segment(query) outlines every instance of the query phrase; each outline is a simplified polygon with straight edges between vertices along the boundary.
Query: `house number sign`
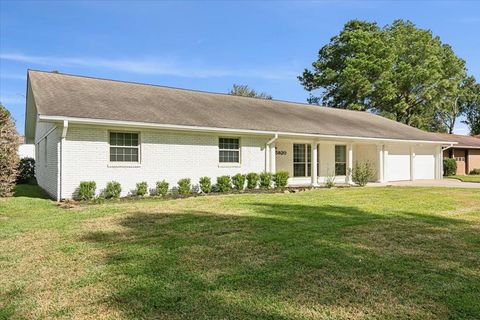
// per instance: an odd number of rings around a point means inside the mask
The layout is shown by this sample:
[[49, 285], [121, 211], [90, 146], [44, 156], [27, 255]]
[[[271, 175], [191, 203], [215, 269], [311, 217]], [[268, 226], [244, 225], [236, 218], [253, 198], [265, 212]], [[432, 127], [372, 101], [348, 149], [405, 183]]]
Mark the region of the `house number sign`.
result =
[[277, 150], [276, 153], [276, 155], [280, 155], [283, 156], [287, 154], [287, 151], [283, 150]]

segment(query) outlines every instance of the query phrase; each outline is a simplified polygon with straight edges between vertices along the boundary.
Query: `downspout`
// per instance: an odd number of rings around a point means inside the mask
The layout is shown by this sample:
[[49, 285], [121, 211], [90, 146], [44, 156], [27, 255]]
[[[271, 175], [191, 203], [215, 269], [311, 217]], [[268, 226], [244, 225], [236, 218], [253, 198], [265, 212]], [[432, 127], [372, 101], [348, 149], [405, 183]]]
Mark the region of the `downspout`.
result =
[[270, 172], [270, 162], [271, 164], [270, 157], [270, 145], [278, 139], [278, 133], [275, 133], [274, 137], [267, 142], [266, 145], [265, 152], [266, 150], [265, 159], [265, 172]]
[[63, 120], [63, 126], [60, 143], [59, 162], [59, 171], [58, 175], [59, 179], [59, 183], [58, 187], [59, 191], [57, 197], [57, 201], [61, 201], [62, 199], [63, 185], [63, 159], [64, 143], [68, 130], [68, 126], [69, 124], [67, 120]]
[[443, 173], [444, 175], [443, 168], [443, 157], [444, 151], [449, 149], [453, 147], [454, 144], [450, 144], [449, 146], [445, 147], [446, 148], [441, 147], [440, 155], [440, 159], [438, 161], [438, 171], [439, 179], [443, 179]]
[[442, 148], [441, 152], [442, 150], [442, 155], [443, 153], [443, 151], [448, 150], [448, 149], [453, 147], [453, 144], [450, 144], [448, 147]]

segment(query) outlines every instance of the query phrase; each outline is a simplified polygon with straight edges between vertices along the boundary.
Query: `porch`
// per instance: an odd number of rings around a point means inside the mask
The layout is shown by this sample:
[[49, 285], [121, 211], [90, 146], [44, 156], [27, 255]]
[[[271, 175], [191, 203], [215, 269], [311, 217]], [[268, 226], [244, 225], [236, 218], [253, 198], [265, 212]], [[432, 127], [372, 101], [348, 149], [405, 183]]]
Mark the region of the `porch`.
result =
[[331, 180], [338, 184], [353, 184], [351, 174], [355, 163], [370, 163], [375, 172], [371, 182], [384, 183], [391, 181], [412, 181], [418, 179], [440, 179], [442, 175], [442, 153], [439, 147], [428, 145], [400, 143], [382, 143], [370, 141], [320, 140], [315, 141], [295, 138], [277, 138], [270, 141], [266, 147], [266, 167], [269, 172], [285, 171], [289, 172], [289, 186], [320, 186]]

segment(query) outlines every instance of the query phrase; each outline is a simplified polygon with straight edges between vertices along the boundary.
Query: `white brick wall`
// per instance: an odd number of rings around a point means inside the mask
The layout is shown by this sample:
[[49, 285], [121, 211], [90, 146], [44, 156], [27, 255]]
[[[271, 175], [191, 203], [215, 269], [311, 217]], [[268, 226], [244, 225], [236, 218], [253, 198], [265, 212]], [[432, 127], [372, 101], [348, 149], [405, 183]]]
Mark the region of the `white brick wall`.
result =
[[47, 192], [52, 198], [56, 199], [58, 186], [58, 163], [59, 149], [60, 133], [58, 129], [51, 131], [46, 137], [42, 139], [41, 138], [53, 127], [53, 124], [38, 122], [37, 125], [35, 138], [40, 140], [36, 145], [36, 163], [35, 167], [36, 177], [39, 186]]
[[68, 130], [67, 136], [63, 146], [64, 150], [64, 164], [62, 198], [70, 198], [75, 191], [81, 181], [96, 181], [98, 193], [105, 188], [107, 181], [119, 181], [122, 186], [122, 195], [126, 195], [135, 188], [137, 182], [146, 181], [150, 188], [154, 188], [156, 181], [164, 179], [170, 183], [170, 187], [174, 187], [180, 178], [190, 178], [193, 185], [197, 185], [200, 176], [210, 176], [213, 184], [219, 175], [233, 175], [237, 173], [260, 172], [265, 170], [265, 144], [271, 137], [240, 136], [241, 152], [241, 164], [235, 167], [221, 166], [218, 161], [218, 137], [226, 135], [210, 134], [170, 132], [158, 130], [124, 130], [131, 132], [139, 132], [141, 143], [140, 151], [141, 157], [139, 164], [129, 165], [109, 162], [109, 130], [118, 132], [118, 129], [109, 129], [105, 127], [90, 127], [71, 126]]

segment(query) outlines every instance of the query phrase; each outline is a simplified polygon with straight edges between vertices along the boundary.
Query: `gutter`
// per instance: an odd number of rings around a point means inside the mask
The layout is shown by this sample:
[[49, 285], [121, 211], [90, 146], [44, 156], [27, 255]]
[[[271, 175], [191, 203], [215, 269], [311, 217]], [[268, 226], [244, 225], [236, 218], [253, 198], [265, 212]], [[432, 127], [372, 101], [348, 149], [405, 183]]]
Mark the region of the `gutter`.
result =
[[311, 134], [290, 132], [270, 131], [256, 130], [208, 127], [185, 125], [157, 124], [155, 123], [129, 121], [111, 120], [87, 118], [39, 115], [38, 118], [40, 121], [55, 122], [62, 122], [66, 120], [70, 123], [107, 126], [138, 127], [152, 129], [158, 129], [188, 131], [213, 132], [249, 134], [268, 135], [276, 135], [276, 134], [288, 137], [302, 137], [306, 138], [347, 140], [368, 141], [378, 141], [385, 142], [437, 144], [457, 144], [457, 142], [447, 141], [419, 140], [409, 140], [386, 138], [363, 137], [331, 135], [325, 134]]
[[444, 148], [442, 148], [442, 154], [443, 152], [443, 151], [447, 150], [453, 147], [454, 145], [452, 142], [450, 145]]

